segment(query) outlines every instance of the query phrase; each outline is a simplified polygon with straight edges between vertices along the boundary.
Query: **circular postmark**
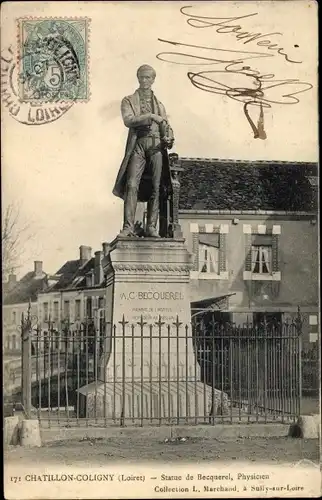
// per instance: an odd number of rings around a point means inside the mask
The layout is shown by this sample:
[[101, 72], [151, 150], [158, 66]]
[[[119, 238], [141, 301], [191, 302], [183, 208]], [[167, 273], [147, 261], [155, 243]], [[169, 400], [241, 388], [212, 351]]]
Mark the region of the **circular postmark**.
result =
[[1, 53], [1, 99], [3, 108], [8, 110], [9, 115], [17, 121], [23, 124], [30, 125], [42, 125], [48, 123], [54, 122], [67, 112], [73, 105], [75, 101], [65, 102], [48, 102], [22, 101], [19, 95], [18, 89], [19, 73], [19, 68], [16, 62], [16, 56], [11, 45]]

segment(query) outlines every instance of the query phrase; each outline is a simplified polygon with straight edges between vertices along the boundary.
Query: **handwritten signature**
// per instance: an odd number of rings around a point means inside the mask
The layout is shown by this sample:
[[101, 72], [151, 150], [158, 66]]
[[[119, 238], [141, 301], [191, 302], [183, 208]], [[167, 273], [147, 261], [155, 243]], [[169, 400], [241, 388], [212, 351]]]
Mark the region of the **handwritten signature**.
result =
[[[189, 71], [187, 75], [192, 85], [203, 91], [226, 96], [231, 99], [242, 102], [244, 114], [254, 133], [254, 138], [266, 139], [267, 135], [264, 129], [264, 108], [271, 108], [273, 104], [290, 105], [300, 103], [297, 95], [312, 89], [313, 85], [307, 82], [302, 82], [297, 79], [276, 79], [274, 73], [263, 74], [245, 63], [250, 60], [276, 57], [275, 53], [224, 49], [190, 44], [167, 40], [159, 38], [158, 41], [182, 48], [189, 48], [189, 51], [175, 52], [177, 51], [159, 52], [156, 57], [160, 60], [178, 65], [195, 66], [217, 66], [217, 69], [204, 70], [197, 72]], [[225, 18], [226, 25], [222, 19], [202, 16], [189, 16], [188, 24], [194, 28], [206, 28], [216, 26], [221, 26], [216, 29], [217, 33], [228, 33], [222, 29], [233, 28], [234, 34], [242, 29], [241, 25], [229, 26], [226, 22], [256, 15], [256, 13], [245, 16]], [[265, 46], [270, 50], [276, 50], [277, 54], [284, 56], [287, 62], [299, 64], [302, 62], [291, 60], [283, 48], [271, 43], [271, 40], [262, 40], [255, 42], [260, 46]], [[236, 35], [240, 40], [246, 38], [244, 44], [275, 33], [261, 34], [242, 31]], [[249, 106], [260, 107], [260, 115], [256, 126], [249, 114]], [[185, 11], [188, 7], [180, 8], [182, 15], [187, 15]], [[195, 55], [196, 50], [208, 51], [208, 56], [204, 51]], [[215, 56], [209, 57], [209, 50]]]
[[[285, 60], [291, 63], [300, 63], [303, 61], [296, 61], [289, 58], [288, 54], [284, 52], [284, 48], [274, 43], [269, 39], [262, 39], [269, 36], [284, 35], [280, 32], [263, 33], [253, 33], [246, 31], [240, 31], [244, 28], [239, 24], [231, 25], [230, 23], [237, 20], [251, 17], [259, 15], [256, 12], [242, 16], [220, 18], [207, 16], [193, 15], [186, 11], [187, 9], [191, 9], [191, 6], [185, 6], [180, 9], [181, 14], [189, 17], [186, 23], [195, 28], [207, 28], [217, 26], [216, 32], [220, 34], [234, 33], [238, 41], [242, 41], [243, 44], [251, 43], [261, 38], [262, 40], [256, 42], [256, 45], [265, 47], [269, 50], [276, 51], [278, 55], [284, 56]], [[299, 48], [296, 44], [294, 47]]]

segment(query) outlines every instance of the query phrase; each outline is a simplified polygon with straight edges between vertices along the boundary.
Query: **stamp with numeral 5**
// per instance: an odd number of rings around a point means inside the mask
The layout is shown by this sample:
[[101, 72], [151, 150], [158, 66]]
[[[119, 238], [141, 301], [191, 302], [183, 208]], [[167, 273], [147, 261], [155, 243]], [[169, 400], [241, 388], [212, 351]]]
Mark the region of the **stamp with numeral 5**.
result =
[[18, 19], [19, 81], [19, 97], [24, 102], [68, 102], [87, 101], [89, 97], [89, 46], [89, 18], [29, 18], [27, 19]]

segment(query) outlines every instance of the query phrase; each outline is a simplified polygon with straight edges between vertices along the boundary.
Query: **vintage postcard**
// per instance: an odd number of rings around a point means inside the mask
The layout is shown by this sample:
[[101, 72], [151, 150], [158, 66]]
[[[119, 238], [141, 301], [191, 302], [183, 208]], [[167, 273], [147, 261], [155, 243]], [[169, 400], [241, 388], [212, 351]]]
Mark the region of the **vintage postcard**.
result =
[[317, 3], [311, 0], [239, 1], [5, 2], [1, 11], [2, 226], [3, 356], [5, 497], [10, 500], [39, 499], [317, 497], [321, 495], [320, 408], [319, 216], [318, 119], [318, 42]]

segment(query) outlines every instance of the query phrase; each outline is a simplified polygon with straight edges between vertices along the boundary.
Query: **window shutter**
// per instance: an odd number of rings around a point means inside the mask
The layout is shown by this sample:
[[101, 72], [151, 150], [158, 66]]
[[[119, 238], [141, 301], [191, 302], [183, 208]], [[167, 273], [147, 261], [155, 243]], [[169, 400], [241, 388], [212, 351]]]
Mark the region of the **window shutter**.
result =
[[252, 269], [252, 235], [250, 234], [245, 234], [245, 271], [251, 271]]
[[194, 255], [193, 270], [198, 271], [199, 269], [199, 234], [197, 233], [192, 233], [192, 250]]
[[278, 272], [279, 270], [279, 260], [278, 251], [279, 239], [279, 235], [277, 234], [273, 234], [272, 237], [272, 272]]
[[219, 273], [227, 271], [226, 270], [226, 234], [220, 233], [219, 236]]

